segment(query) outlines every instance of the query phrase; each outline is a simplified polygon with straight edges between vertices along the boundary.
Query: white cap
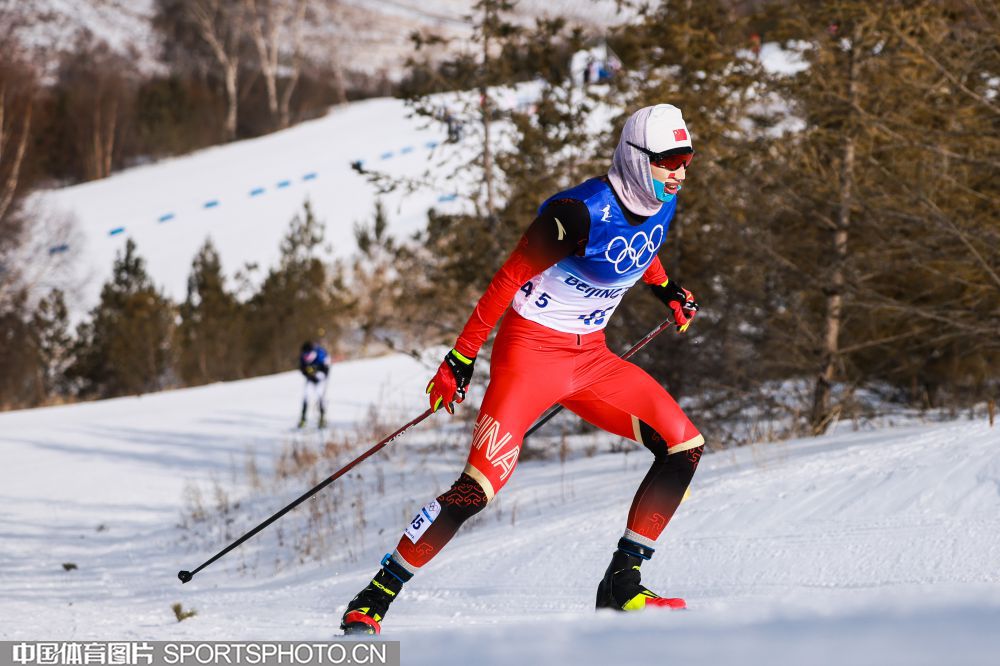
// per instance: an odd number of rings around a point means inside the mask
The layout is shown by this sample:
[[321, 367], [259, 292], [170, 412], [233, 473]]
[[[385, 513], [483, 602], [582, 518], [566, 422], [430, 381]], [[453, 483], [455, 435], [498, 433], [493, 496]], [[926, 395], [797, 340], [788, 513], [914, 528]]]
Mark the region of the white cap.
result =
[[665, 103], [651, 107], [645, 125], [645, 143], [643, 147], [653, 152], [659, 153], [680, 148], [692, 148], [692, 143], [680, 109]]

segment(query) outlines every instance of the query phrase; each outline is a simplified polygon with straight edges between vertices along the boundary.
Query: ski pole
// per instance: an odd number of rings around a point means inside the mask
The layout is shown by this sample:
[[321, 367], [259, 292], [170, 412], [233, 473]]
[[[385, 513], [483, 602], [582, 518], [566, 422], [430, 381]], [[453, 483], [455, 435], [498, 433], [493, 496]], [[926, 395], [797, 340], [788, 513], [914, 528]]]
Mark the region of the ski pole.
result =
[[[627, 360], [645, 346], [664, 330], [674, 323], [672, 319], [666, 319], [639, 341], [636, 343], [621, 356], [622, 360]], [[552, 418], [564, 409], [563, 405], [558, 405], [538, 420], [526, 433], [522, 439], [525, 439], [534, 433]]]
[[192, 571], [180, 570], [177, 575], [182, 583], [187, 583], [200, 571], [239, 546], [315, 494], [349, 471], [359, 463], [378, 451], [399, 437], [432, 414], [432, 410], [428, 408], [423, 413], [406, 424], [317, 485], [271, 516]]

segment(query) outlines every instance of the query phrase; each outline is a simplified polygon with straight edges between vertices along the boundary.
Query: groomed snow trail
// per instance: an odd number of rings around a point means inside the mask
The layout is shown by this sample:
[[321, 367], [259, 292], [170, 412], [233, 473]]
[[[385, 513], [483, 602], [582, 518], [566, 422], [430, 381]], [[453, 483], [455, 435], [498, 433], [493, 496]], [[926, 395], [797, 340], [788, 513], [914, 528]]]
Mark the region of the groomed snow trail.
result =
[[[684, 596], [692, 610], [623, 616], [592, 612], [594, 590], [622, 528], [632, 494], [651, 460], [644, 449], [608, 454], [613, 439], [602, 435], [575, 437], [567, 459], [524, 460], [498, 499], [412, 581], [388, 614], [384, 637], [401, 641], [404, 664], [612, 663], [638, 659], [670, 663], [995, 664], [1000, 642], [1000, 431], [979, 419], [851, 432], [709, 454], [703, 458], [688, 500], [665, 532], [654, 559], [643, 567], [644, 583], [664, 594]], [[206, 524], [202, 535], [180, 528], [185, 485], [219, 483], [240, 506], [233, 510], [233, 538], [309, 487], [300, 478], [264, 495], [249, 496], [240, 471], [251, 448], [264, 475], [287, 442], [320, 443], [316, 433], [293, 434], [302, 378], [289, 374], [110, 401], [0, 414], [0, 636], [4, 639], [327, 639], [334, 636], [342, 607], [373, 573], [382, 554], [392, 549], [408, 517], [453, 481], [465, 459], [466, 432], [438, 414], [343, 479], [336, 519], [343, 528], [325, 543], [323, 561], [293, 562], [287, 540], [304, 522], [294, 514], [285, 518], [284, 546], [272, 530], [180, 586], [175, 572], [192, 568], [226, 544], [222, 531]], [[363, 431], [377, 402], [387, 431], [421, 412], [428, 368], [407, 356], [396, 355], [334, 365], [330, 396], [334, 435]], [[169, 608], [176, 601], [199, 614], [178, 624]]]

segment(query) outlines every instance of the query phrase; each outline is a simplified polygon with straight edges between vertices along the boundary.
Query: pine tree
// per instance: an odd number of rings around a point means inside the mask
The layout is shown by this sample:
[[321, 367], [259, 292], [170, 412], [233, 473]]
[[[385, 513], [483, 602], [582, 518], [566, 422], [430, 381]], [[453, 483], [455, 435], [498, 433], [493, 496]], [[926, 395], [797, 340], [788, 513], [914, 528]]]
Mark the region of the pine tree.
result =
[[[472, 28], [472, 34], [466, 42], [472, 49], [458, 51], [456, 55], [439, 64], [437, 48], [422, 62], [410, 58], [408, 65], [418, 73], [419, 85], [406, 86], [407, 100], [418, 115], [437, 120], [447, 125], [449, 142], [454, 142], [469, 132], [475, 134], [477, 151], [472, 159], [447, 176], [449, 180], [460, 180], [460, 187], [464, 188], [468, 173], [474, 173], [479, 180], [478, 187], [467, 195], [475, 207], [478, 218], [492, 231], [498, 225], [498, 209], [501, 204], [497, 170], [498, 120], [503, 113], [496, 108], [492, 87], [513, 83], [518, 75], [513, 68], [514, 60], [506, 57], [505, 48], [523, 32], [511, 17], [515, 3], [510, 0], [477, 0], [466, 19]], [[415, 51], [420, 54], [426, 47], [438, 47], [444, 40], [436, 35], [426, 36], [417, 33], [413, 37]], [[447, 98], [432, 93], [442, 90], [475, 91], [475, 94], [464, 93]], [[376, 181], [385, 181], [385, 174], [369, 174]], [[389, 186], [396, 187], [398, 180]]]
[[292, 220], [287, 234], [282, 242], [279, 266], [270, 270], [256, 293], [248, 304], [246, 329], [249, 341], [247, 352], [249, 375], [279, 372], [293, 367], [299, 347], [304, 340], [335, 340], [351, 300], [346, 295], [339, 267], [328, 268], [318, 255], [324, 240], [323, 225], [314, 215], [311, 204], [306, 200], [301, 215], [297, 214]]
[[71, 388], [67, 380], [66, 373], [71, 361], [71, 354], [73, 342], [69, 329], [68, 313], [63, 292], [57, 289], [51, 292], [38, 303], [32, 316], [31, 327], [33, 342], [36, 351], [44, 395], [48, 398], [70, 395]]
[[1000, 14], [994, 4], [963, 0], [944, 3], [928, 1], [897, 6], [881, 15], [885, 38], [880, 47], [890, 63], [874, 109], [864, 120], [873, 124], [876, 158], [866, 168], [864, 206], [875, 214], [882, 259], [862, 279], [857, 302], [859, 334], [846, 337], [849, 378], [880, 377], [908, 390], [909, 398], [920, 405], [962, 404], [991, 397], [1000, 385], [1000, 232], [995, 211], [1000, 207], [1000, 184], [994, 174], [1000, 155], [996, 78], [991, 82], [985, 73], [1000, 70], [996, 36], [1000, 28]]
[[409, 250], [397, 242], [388, 232], [388, 217], [380, 199], [376, 205], [371, 225], [359, 224], [355, 226], [355, 237], [358, 247], [358, 253], [352, 263], [350, 284], [356, 296], [354, 312], [361, 337], [359, 342], [363, 351], [368, 351], [373, 344], [387, 345], [392, 349], [399, 344], [400, 321], [407, 317], [408, 286], [409, 280], [400, 271], [400, 266], [406, 264], [410, 255]]
[[0, 301], [0, 409], [19, 408], [37, 405], [43, 400], [45, 393], [39, 370], [40, 365], [36, 347], [32, 343], [32, 334], [29, 322], [30, 316], [27, 294], [23, 289]]
[[996, 382], [997, 336], [1000, 291], [995, 210], [1000, 200], [995, 178], [986, 176], [985, 165], [997, 163], [996, 106], [981, 73], [996, 68], [996, 12], [979, 12], [975, 2], [889, 2], [876, 5], [858, 0], [841, 0], [834, 3], [789, 5], [782, 31], [811, 45], [804, 53], [809, 66], [782, 88], [806, 128], [775, 147], [776, 164], [763, 189], [773, 193], [774, 213], [765, 247], [787, 300], [783, 315], [775, 317], [775, 341], [790, 372], [812, 368], [815, 386], [810, 421], [814, 432], [822, 432], [841, 410], [831, 394], [836, 382], [851, 388], [874, 380], [891, 381], [931, 405], [935, 386], [965, 387], [981, 394], [990, 381]]
[[234, 295], [227, 290], [218, 253], [211, 241], [207, 240], [193, 261], [188, 283], [186, 300], [180, 307], [181, 322], [177, 329], [179, 372], [186, 384], [235, 379], [243, 376], [243, 355], [244, 337], [241, 308]]
[[150, 392], [164, 387], [170, 381], [171, 359], [170, 340], [173, 324], [173, 306], [155, 288], [145, 269], [145, 261], [137, 254], [135, 242], [128, 238], [124, 252], [117, 255], [114, 265], [112, 278], [103, 286], [99, 304], [90, 312], [90, 319], [78, 326], [73, 365], [68, 373], [82, 383], [82, 393], [104, 397]]

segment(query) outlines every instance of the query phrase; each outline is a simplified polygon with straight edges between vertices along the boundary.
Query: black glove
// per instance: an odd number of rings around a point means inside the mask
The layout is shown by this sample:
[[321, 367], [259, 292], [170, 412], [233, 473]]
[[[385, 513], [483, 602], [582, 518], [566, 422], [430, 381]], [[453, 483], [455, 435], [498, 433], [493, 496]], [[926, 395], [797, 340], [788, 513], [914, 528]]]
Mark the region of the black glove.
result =
[[686, 331], [700, 307], [695, 301], [692, 293], [675, 282], [669, 279], [661, 285], [651, 285], [650, 287], [659, 300], [665, 304], [672, 312], [677, 331], [682, 332]]

